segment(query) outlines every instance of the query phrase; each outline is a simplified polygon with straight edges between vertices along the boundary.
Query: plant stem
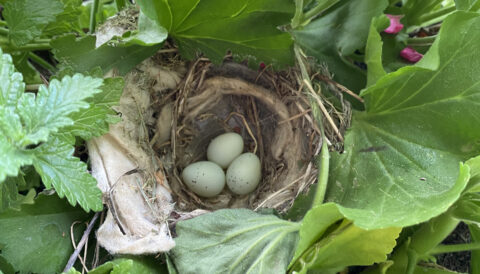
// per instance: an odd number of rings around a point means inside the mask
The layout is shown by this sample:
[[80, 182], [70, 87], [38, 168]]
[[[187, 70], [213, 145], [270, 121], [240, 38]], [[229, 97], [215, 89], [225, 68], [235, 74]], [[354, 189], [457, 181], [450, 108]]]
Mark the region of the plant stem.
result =
[[28, 55], [29, 58], [34, 62], [43, 67], [51, 72], [56, 72], [57, 70], [55, 67], [42, 58], [32, 52], [29, 52]]
[[23, 46], [17, 47], [12, 46], [13, 49], [17, 51], [27, 51], [46, 50], [50, 50], [52, 47], [47, 43], [34, 43], [30, 44], [27, 44]]
[[295, 0], [295, 13], [293, 18], [292, 19], [291, 27], [294, 29], [298, 27], [301, 23], [301, 22], [303, 15], [303, 0]]
[[456, 9], [455, 5], [451, 5], [453, 6], [447, 6], [440, 9], [436, 11], [429, 13], [423, 15], [419, 17], [419, 21], [423, 23], [439, 18], [439, 22], [443, 16], [445, 16], [450, 13], [454, 12]]
[[120, 11], [127, 5], [126, 0], [115, 0], [115, 4], [116, 4], [117, 11]]
[[4, 28], [0, 28], [0, 35], [8, 35], [9, 34], [9, 30]]
[[480, 250], [480, 242], [474, 242], [472, 243], [461, 244], [443, 245], [439, 245], [430, 251], [430, 254], [434, 255], [435, 254], [448, 253], [459, 252], [475, 250]]
[[460, 221], [457, 219], [452, 217], [450, 211], [448, 211], [432, 219], [428, 222], [421, 225], [419, 229], [415, 232], [411, 239], [411, 244], [410, 242], [409, 248], [415, 251], [421, 257], [430, 253], [430, 251], [435, 249], [456, 227]]
[[100, 2], [99, 0], [93, 0], [90, 16], [89, 33], [91, 33], [91, 34], [95, 32], [96, 22], [96, 15], [98, 11]]
[[432, 35], [434, 36], [420, 37], [408, 38], [407, 40], [407, 44], [410, 45], [430, 45], [434, 42], [437, 37], [437, 35]]
[[309, 21], [332, 6], [341, 0], [325, 0], [323, 1], [322, 1], [316, 6], [310, 10], [305, 13], [303, 17], [302, 24], [308, 23]]
[[314, 198], [312, 206], [313, 207], [320, 205], [323, 203], [325, 196], [328, 182], [329, 168], [329, 160], [330, 158], [326, 139], [322, 131], [322, 144], [321, 153], [320, 166], [318, 174], [318, 184]]
[[0, 26], [7, 26], [7, 22], [3, 20], [0, 20]]

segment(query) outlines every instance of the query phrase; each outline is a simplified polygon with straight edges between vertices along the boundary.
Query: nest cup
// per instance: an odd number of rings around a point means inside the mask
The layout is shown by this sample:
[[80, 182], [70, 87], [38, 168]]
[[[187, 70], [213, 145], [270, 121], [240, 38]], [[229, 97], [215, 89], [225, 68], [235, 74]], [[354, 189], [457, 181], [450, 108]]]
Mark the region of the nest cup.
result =
[[[281, 212], [288, 210], [297, 196], [316, 180], [316, 171], [312, 160], [319, 150], [320, 138], [319, 130], [309, 113], [308, 100], [299, 92], [293, 71], [274, 73], [267, 70], [254, 71], [241, 64], [227, 62], [220, 66], [215, 66], [205, 59], [199, 59], [192, 63], [176, 90], [168, 94], [158, 95], [159, 122], [171, 123], [170, 140], [157, 141], [153, 147], [163, 163], [173, 196], [176, 202], [176, 208], [180, 211], [192, 211], [199, 208], [210, 210], [225, 208], [247, 208], [255, 210], [261, 208], [273, 208]], [[217, 136], [227, 132], [236, 132], [242, 136], [245, 144], [244, 152], [253, 152], [260, 158], [262, 166], [262, 177], [258, 187], [251, 193], [244, 195], [236, 195], [226, 187], [218, 196], [211, 198], [200, 197], [191, 191], [183, 182], [180, 175], [183, 169], [189, 164], [206, 159], [206, 150], [211, 140]]]

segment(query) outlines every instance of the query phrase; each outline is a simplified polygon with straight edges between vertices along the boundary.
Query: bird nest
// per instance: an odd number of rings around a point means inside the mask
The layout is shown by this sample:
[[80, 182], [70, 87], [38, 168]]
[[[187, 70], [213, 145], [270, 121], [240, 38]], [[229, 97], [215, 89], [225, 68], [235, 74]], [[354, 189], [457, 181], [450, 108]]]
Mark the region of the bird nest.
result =
[[[245, 208], [256, 210], [260, 208], [273, 208], [280, 212], [288, 210], [297, 196], [316, 180], [317, 170], [313, 159], [319, 153], [321, 142], [320, 131], [310, 111], [310, 102], [306, 95], [300, 92], [297, 83], [296, 74], [293, 70], [275, 74], [267, 69], [255, 72], [243, 65], [228, 61], [220, 66], [213, 65], [206, 59], [199, 59], [191, 65], [177, 88], [169, 93], [155, 94], [159, 116], [153, 139], [154, 149], [163, 163], [178, 211], [192, 211], [196, 209]], [[206, 150], [210, 141], [215, 137], [226, 132], [235, 132], [241, 135], [245, 143], [246, 151], [254, 153], [259, 157], [262, 165], [262, 180], [254, 192], [244, 195], [237, 195], [225, 188], [218, 196], [211, 198], [200, 197], [191, 191], [182, 181], [179, 175], [186, 166], [194, 162], [206, 160]]]

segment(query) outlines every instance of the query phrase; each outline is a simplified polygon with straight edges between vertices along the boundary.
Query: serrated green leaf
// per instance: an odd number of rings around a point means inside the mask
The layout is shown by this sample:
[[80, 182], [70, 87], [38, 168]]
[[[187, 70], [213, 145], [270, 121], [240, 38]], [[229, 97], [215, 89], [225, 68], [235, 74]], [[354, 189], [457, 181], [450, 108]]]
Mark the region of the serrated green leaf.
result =
[[4, 55], [0, 47], [0, 106], [12, 107], [16, 107], [18, 99], [20, 98], [24, 91], [25, 87], [23, 80], [22, 74], [15, 72], [15, 68], [13, 64], [12, 58], [9, 54], [5, 54]]
[[63, 7], [63, 11], [56, 16], [55, 21], [48, 24], [45, 28], [42, 33], [43, 35], [51, 37], [55, 35], [59, 35], [67, 33], [74, 31], [79, 32], [81, 31], [78, 18], [82, 12], [81, 6], [82, 4], [82, 0], [61, 0]]
[[102, 198], [102, 194], [100, 190], [97, 186], [97, 182], [87, 171], [87, 167], [85, 163], [81, 162], [79, 158], [73, 156], [74, 147], [68, 144], [63, 143], [56, 139], [43, 144], [35, 149], [35, 160], [33, 164], [37, 172], [39, 173], [46, 188], [53, 186], [60, 198], [62, 198], [66, 196], [71, 205], [75, 206], [77, 203], [87, 212], [91, 210], [95, 211], [99, 211], [103, 209]]
[[308, 212], [302, 222], [299, 234], [300, 238], [294, 258], [291, 263], [292, 271], [296, 271], [302, 273], [307, 270], [321, 270], [321, 273], [336, 273], [347, 266], [360, 265], [370, 265], [374, 263], [382, 262], [386, 260], [388, 254], [392, 251], [396, 244], [401, 228], [391, 228], [372, 230], [364, 230], [353, 225], [350, 221], [345, 220], [335, 204], [331, 203], [327, 203], [313, 208]]
[[182, 221], [177, 224], [176, 229], [178, 236], [176, 240], [176, 246], [173, 250], [173, 258], [179, 273], [284, 273], [291, 258], [297, 241], [299, 224], [285, 221], [271, 215], [261, 215], [245, 209], [223, 209], [215, 212], [202, 215], [187, 221]]
[[18, 149], [10, 144], [6, 137], [0, 133], [0, 182], [3, 182], [7, 176], [17, 176], [21, 166], [28, 165], [32, 164], [34, 158], [30, 152], [24, 150]]
[[62, 130], [75, 136], [79, 136], [85, 140], [88, 140], [94, 137], [100, 136], [108, 132], [110, 123], [115, 120], [113, 116], [117, 114], [111, 107], [117, 105], [123, 92], [123, 87], [124, 83], [123, 78], [105, 78], [101, 89], [103, 91], [86, 100], [90, 104], [88, 108], [79, 112], [73, 113], [68, 117], [74, 121], [73, 125], [66, 127]]
[[50, 134], [57, 132], [62, 127], [72, 125], [73, 121], [68, 116], [68, 115], [90, 105], [83, 100], [101, 91], [99, 88], [102, 84], [102, 79], [87, 77], [77, 74], [72, 77], [67, 76], [62, 78], [61, 82], [57, 80], [52, 80], [47, 88], [41, 85], [36, 96], [32, 93], [24, 93], [19, 101], [18, 108], [19, 113], [26, 131], [26, 135], [22, 141], [22, 145], [34, 144], [47, 141]]
[[[88, 215], [81, 209], [71, 207], [64, 201], [55, 196], [48, 196], [40, 195], [35, 201], [35, 205], [23, 205], [21, 211], [10, 211], [0, 214], [0, 245], [2, 256], [18, 271], [22, 273], [34, 272], [35, 273], [57, 273], [61, 272], [73, 250], [70, 238], [70, 227], [74, 221], [82, 221], [86, 219]], [[85, 227], [77, 226], [75, 231], [79, 232]], [[77, 241], [81, 234], [75, 233]]]
[[63, 4], [57, 0], [11, 0], [5, 3], [4, 10], [2, 14], [7, 22], [9, 30], [9, 38], [15, 46], [20, 46], [25, 44], [40, 36], [44, 28], [50, 23], [55, 21], [57, 15], [63, 11]]
[[99, 67], [106, 72], [112, 69], [117, 69], [120, 75], [124, 75], [141, 62], [152, 55], [161, 48], [161, 45], [147, 47], [136, 45], [126, 47], [112, 46], [105, 44], [95, 49], [95, 44], [96, 38], [93, 36], [88, 36], [78, 39], [73, 35], [66, 35], [54, 39], [51, 43], [56, 59], [60, 61], [59, 68], [61, 69], [71, 67], [76, 72], [84, 73], [89, 71], [96, 67]]
[[323, 15], [306, 26], [302, 29], [294, 30], [293, 33], [296, 42], [305, 50], [307, 54], [315, 57], [321, 65], [325, 63], [330, 71], [334, 74], [334, 79], [343, 85], [354, 91], [359, 91], [365, 87], [366, 83], [365, 72], [355, 65], [354, 62], [348, 59], [357, 49], [363, 49], [366, 45], [371, 19], [381, 15], [388, 4], [388, 0], [350, 0], [348, 1], [343, 1], [331, 8]]
[[[181, 55], [186, 58], [193, 59], [199, 52], [203, 53], [215, 63], [221, 63], [227, 51], [231, 51], [237, 60], [248, 59], [249, 65], [258, 67], [259, 62], [271, 63], [281, 66], [293, 64], [293, 42], [289, 34], [280, 31], [277, 27], [289, 23], [295, 9], [292, 1], [286, 0], [279, 0], [275, 1], [265, 0], [250, 1], [244, 0], [227, 2], [222, 0], [204, 1], [199, 0], [179, 1], [166, 1], [143, 0], [139, 2], [143, 12], [152, 19], [158, 22], [167, 29], [178, 45]], [[171, 13], [171, 19], [167, 18]]]
[[435, 43], [422, 60], [415, 66], [405, 67], [378, 80], [376, 84], [363, 92], [366, 102], [366, 113], [355, 112], [353, 117], [352, 126], [345, 139], [345, 153], [341, 155], [333, 155], [327, 199], [342, 204], [341, 212], [360, 227], [373, 229], [391, 226], [408, 226], [422, 222], [442, 213], [458, 199], [469, 178], [468, 167], [458, 163], [480, 154], [480, 129], [471, 126], [479, 122], [480, 84], [480, 56], [476, 49], [480, 41], [479, 14], [459, 12], [446, 19]]

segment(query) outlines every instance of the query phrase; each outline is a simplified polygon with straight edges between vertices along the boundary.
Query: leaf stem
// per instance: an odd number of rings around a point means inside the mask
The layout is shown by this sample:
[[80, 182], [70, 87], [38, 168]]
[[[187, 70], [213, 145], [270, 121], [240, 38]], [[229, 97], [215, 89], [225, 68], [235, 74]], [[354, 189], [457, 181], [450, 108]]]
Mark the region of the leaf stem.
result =
[[9, 30], [5, 28], [0, 28], [0, 35], [8, 35], [9, 34]]
[[423, 15], [419, 17], [419, 21], [422, 23], [429, 22], [433, 20], [438, 19], [438, 21], [440, 21], [444, 18], [443, 17], [455, 11], [456, 9], [455, 5], [450, 5], [452, 6], [447, 6], [440, 9], [436, 11], [429, 13]]
[[117, 11], [120, 11], [124, 9], [126, 5], [127, 5], [126, 0], [115, 0], [115, 4], [116, 4]]
[[39, 56], [32, 52], [29, 52], [28, 55], [29, 58], [34, 62], [51, 72], [56, 72], [57, 70], [53, 65], [49, 63], [45, 60]]
[[301, 22], [303, 15], [303, 0], [295, 0], [295, 13], [293, 19], [292, 17], [291, 27], [294, 29], [298, 27], [301, 23]]
[[322, 137], [322, 145], [320, 159], [318, 177], [318, 184], [314, 198], [313, 202], [312, 207], [314, 207], [323, 203], [325, 196], [328, 183], [329, 167], [329, 163], [330, 157], [327, 144], [325, 137]]
[[305, 13], [303, 17], [302, 24], [306, 24], [312, 19], [329, 8], [341, 0], [323, 0], [325, 1], [320, 1], [320, 3], [316, 6], [310, 10]]
[[96, 15], [98, 11], [100, 2], [99, 0], [93, 0], [92, 6], [91, 9], [89, 27], [89, 33], [91, 34], [95, 32], [96, 22]]
[[430, 45], [434, 42], [437, 37], [437, 35], [433, 35], [433, 36], [422, 37], [418, 37], [408, 38], [407, 40], [407, 44], [410, 45]]
[[467, 251], [476, 250], [480, 250], [480, 242], [475, 242], [471, 243], [461, 244], [443, 245], [439, 245], [430, 251], [430, 254], [435, 255], [435, 254], [448, 253], [460, 252]]
[[3, 20], [0, 20], [0, 26], [7, 26], [7, 22]]

